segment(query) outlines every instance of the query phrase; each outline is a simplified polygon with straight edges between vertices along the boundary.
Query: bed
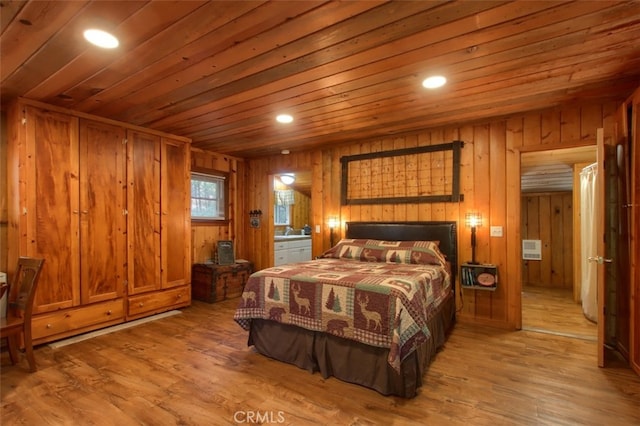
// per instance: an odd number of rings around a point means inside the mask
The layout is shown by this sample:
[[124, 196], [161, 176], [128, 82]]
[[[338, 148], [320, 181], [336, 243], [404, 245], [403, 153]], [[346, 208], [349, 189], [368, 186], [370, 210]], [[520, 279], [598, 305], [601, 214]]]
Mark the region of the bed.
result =
[[411, 398], [416, 395], [428, 366], [445, 341], [448, 332], [455, 321], [455, 277], [457, 269], [457, 235], [455, 222], [348, 222], [345, 238], [321, 256], [311, 261], [282, 265], [255, 272], [247, 282], [234, 316], [235, 321], [249, 332], [248, 343], [260, 354], [314, 372], [373, 389], [383, 394]]

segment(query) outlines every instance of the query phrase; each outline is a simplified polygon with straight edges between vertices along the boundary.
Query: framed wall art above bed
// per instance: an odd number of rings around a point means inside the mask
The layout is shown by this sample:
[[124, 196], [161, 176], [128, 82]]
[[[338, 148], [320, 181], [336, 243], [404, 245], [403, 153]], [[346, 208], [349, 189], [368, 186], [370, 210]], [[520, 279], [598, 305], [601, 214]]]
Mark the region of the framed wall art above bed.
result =
[[465, 142], [456, 140], [448, 143], [345, 156], [341, 158], [341, 205], [367, 204], [457, 202], [465, 200], [460, 191], [460, 165], [461, 151]]

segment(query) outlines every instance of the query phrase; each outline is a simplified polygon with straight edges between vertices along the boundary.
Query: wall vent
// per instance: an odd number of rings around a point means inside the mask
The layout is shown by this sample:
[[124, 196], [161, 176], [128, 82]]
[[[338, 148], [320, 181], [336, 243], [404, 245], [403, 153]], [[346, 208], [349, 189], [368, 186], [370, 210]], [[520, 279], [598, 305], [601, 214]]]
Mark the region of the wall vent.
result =
[[522, 258], [525, 260], [541, 260], [541, 240], [522, 240]]

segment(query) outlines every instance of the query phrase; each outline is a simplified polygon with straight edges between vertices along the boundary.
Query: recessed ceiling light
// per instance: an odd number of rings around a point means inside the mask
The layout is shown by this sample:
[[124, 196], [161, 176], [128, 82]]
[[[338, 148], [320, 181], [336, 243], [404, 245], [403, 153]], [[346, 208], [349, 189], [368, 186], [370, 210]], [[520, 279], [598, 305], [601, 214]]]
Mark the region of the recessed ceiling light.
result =
[[101, 30], [95, 29], [88, 29], [83, 33], [86, 40], [95, 45], [103, 48], [107, 48], [111, 49], [119, 46], [119, 42], [117, 38], [111, 34]]
[[276, 117], [276, 120], [281, 123], [290, 123], [293, 121], [293, 117], [291, 115], [287, 114], [281, 114]]
[[283, 149], [281, 152], [281, 154], [286, 155], [290, 154], [290, 150], [287, 149]]
[[422, 83], [423, 87], [430, 89], [433, 89], [441, 87], [445, 84], [447, 80], [444, 76], [438, 76], [431, 76], [425, 79]]

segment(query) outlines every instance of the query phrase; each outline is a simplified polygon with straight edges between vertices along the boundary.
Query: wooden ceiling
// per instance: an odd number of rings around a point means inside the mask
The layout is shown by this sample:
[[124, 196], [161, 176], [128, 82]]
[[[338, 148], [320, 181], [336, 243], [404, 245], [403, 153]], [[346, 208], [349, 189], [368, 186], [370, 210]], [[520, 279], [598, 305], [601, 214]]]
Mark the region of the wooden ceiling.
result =
[[[1, 103], [20, 96], [192, 138], [195, 147], [240, 157], [266, 156], [288, 148], [291, 152], [366, 138], [483, 119], [594, 99], [625, 99], [640, 83], [640, 2], [596, 1], [563, 2], [559, 1], [418, 1], [414, 2], [216, 1], [1, 1]], [[120, 47], [108, 51], [87, 44], [81, 33], [90, 26], [110, 31], [120, 39]], [[448, 77], [448, 85], [430, 92], [420, 86], [423, 78], [437, 73]], [[280, 125], [273, 119], [280, 111], [292, 114], [296, 119], [290, 125]]]

